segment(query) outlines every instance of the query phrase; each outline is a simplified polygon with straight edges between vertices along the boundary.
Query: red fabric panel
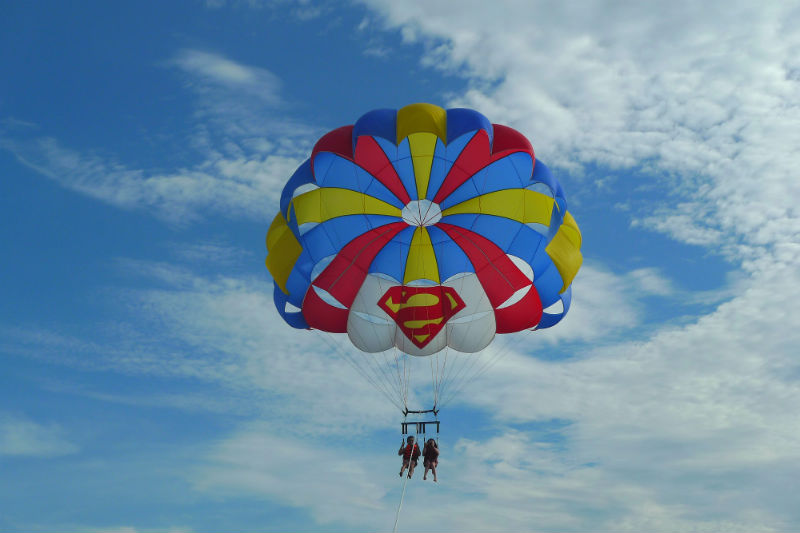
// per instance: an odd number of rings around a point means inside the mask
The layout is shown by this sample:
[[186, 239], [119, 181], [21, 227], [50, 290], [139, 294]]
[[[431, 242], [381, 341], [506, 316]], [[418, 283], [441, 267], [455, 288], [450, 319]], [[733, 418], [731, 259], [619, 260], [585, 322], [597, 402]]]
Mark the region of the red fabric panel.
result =
[[502, 250], [489, 240], [478, 234], [469, 230], [440, 222], [437, 226], [447, 233], [465, 253], [473, 265], [480, 282], [486, 292], [490, 302], [495, 309], [497, 333], [507, 333], [519, 331], [533, 327], [540, 321], [543, 311], [538, 293], [534, 287], [517, 303], [502, 309], [497, 309], [517, 291], [533, 283], [524, 275]]
[[309, 287], [304, 298], [302, 308], [302, 313], [310, 328], [335, 333], [347, 333], [347, 321], [349, 309], [343, 309], [332, 306], [319, 297], [312, 287]]
[[313, 173], [313, 166], [314, 156], [320, 151], [332, 152], [351, 160], [353, 159], [352, 135], [353, 125], [338, 128], [327, 133], [320, 138], [315, 145], [312, 151], [311, 158]]
[[534, 285], [529, 291], [521, 300], [510, 306], [500, 309], [495, 309], [495, 315], [497, 327], [496, 333], [512, 333], [532, 328], [539, 324], [543, 313], [543, 309], [540, 298]]
[[444, 180], [439, 190], [435, 196], [433, 202], [438, 203], [442, 202], [445, 198], [477, 172], [490, 163], [491, 149], [488, 135], [485, 130], [479, 130], [467, 144], [457, 158]]
[[510, 298], [517, 290], [531, 284], [531, 280], [520, 271], [501, 249], [489, 240], [474, 232], [460, 227], [440, 222], [437, 226], [448, 234], [465, 253], [471, 262], [482, 285], [488, 296], [492, 306], [496, 308]]
[[[315, 285], [331, 294], [334, 298], [348, 309], [340, 309], [327, 304], [315, 292], [312, 286], [307, 289], [302, 308], [303, 315], [311, 328], [335, 332], [346, 331], [346, 320], [349, 309], [368, 272], [369, 267], [378, 252], [396, 235], [408, 226], [403, 222], [397, 222], [375, 228], [354, 239], [345, 246], [312, 284]], [[341, 325], [340, 313], [344, 311], [344, 326]], [[325, 329], [332, 326], [338, 329]], [[329, 314], [338, 316], [325, 316]]]
[[534, 151], [530, 141], [523, 135], [515, 129], [503, 125], [493, 124], [494, 134], [492, 149], [492, 158], [493, 160], [513, 152], [524, 151], [529, 153], [535, 163]]
[[360, 136], [357, 141], [355, 152], [355, 162], [373, 176], [384, 185], [401, 201], [405, 204], [409, 203], [411, 199], [408, 194], [389, 159], [374, 138], [370, 136]]

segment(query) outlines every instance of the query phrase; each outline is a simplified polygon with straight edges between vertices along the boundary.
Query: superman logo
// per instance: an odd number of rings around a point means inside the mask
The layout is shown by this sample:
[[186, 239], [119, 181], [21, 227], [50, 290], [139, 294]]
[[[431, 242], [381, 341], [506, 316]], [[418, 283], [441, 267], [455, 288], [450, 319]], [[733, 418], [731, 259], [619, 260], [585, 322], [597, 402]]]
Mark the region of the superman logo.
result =
[[378, 302], [379, 306], [394, 320], [406, 336], [418, 347], [422, 348], [432, 340], [441, 330], [450, 318], [467, 306], [452, 287], [442, 286], [422, 287], [394, 286], [385, 293]]

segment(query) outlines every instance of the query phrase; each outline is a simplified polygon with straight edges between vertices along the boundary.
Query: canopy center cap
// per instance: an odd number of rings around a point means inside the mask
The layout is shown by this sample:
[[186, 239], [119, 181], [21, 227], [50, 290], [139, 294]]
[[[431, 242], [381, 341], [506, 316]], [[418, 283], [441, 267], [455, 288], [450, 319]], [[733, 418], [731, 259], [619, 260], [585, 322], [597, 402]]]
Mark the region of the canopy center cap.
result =
[[442, 213], [438, 204], [427, 199], [423, 199], [409, 202], [402, 210], [402, 217], [405, 222], [411, 226], [428, 226], [436, 224], [442, 217]]

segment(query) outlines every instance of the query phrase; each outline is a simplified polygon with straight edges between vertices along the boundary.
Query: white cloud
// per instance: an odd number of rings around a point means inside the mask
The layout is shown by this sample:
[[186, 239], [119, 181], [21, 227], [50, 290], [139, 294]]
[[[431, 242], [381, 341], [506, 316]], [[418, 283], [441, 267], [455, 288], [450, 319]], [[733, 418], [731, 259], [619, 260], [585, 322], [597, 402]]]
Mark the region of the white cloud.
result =
[[0, 456], [29, 457], [42, 457], [47, 458], [67, 455], [79, 452], [79, 447], [65, 437], [64, 430], [56, 423], [40, 423], [27, 417], [13, 414], [0, 412]]
[[[575, 309], [551, 334], [562, 343], [589, 327], [585, 345], [568, 361], [544, 361], [513, 353], [500, 361], [462, 401], [494, 414], [498, 421], [520, 424], [560, 419], [571, 423], [562, 432], [565, 441], [549, 470], [512, 460], [507, 470], [478, 462], [475, 486], [492, 504], [484, 527], [503, 517], [510, 529], [727, 530], [796, 528], [800, 516], [784, 495], [797, 473], [799, 449], [794, 434], [800, 402], [800, 367], [796, 358], [800, 321], [791, 311], [800, 297], [800, 217], [797, 210], [800, 131], [800, 87], [796, 78], [800, 34], [792, 31], [800, 16], [794, 6], [720, 2], [643, 4], [508, 2], [503, 5], [407, 2], [402, 5], [375, 0], [366, 3], [382, 15], [387, 26], [400, 29], [407, 40], [427, 43], [426, 64], [463, 74], [471, 87], [450, 102], [479, 109], [496, 122], [510, 124], [527, 133], [542, 160], [580, 176], [585, 163], [618, 170], [619, 203], [632, 206], [631, 222], [721, 254], [740, 268], [724, 291], [727, 299], [706, 316], [682, 319], [687, 325], [662, 327], [631, 342], [604, 343], [596, 324], [605, 322], [624, 335], [626, 324], [640, 325], [642, 310], [635, 303], [641, 295], [688, 298], [651, 268], [613, 277], [592, 263], [575, 279]], [[642, 204], [625, 196], [645, 184], [655, 193]], [[481, 454], [504, 454], [491, 440], [473, 444]], [[528, 433], [518, 437], [539, 452]]]
[[250, 218], [268, 221], [274, 213], [282, 186], [306, 157], [316, 129], [289, 118], [281, 109], [280, 80], [266, 69], [245, 65], [215, 53], [184, 49], [164, 64], [180, 73], [194, 98], [195, 111], [193, 132], [184, 144], [196, 150], [196, 163], [186, 167], [167, 170], [137, 168], [135, 162], [121, 161], [113, 156], [78, 151], [51, 137], [37, 136], [35, 128], [6, 120], [0, 133], [0, 147], [10, 152], [23, 164], [67, 188], [124, 209], [145, 209], [172, 223], [185, 224], [209, 213], [235, 218]]
[[[485, 474], [509, 491], [497, 504], [508, 506], [516, 494], [527, 494], [533, 499], [546, 497], [561, 510], [547, 528], [665, 530], [688, 529], [792, 529], [799, 517], [794, 507], [781, 496], [797, 472], [800, 451], [796, 440], [797, 408], [800, 404], [800, 364], [795, 356], [800, 337], [800, 321], [784, 312], [800, 297], [800, 277], [795, 269], [786, 266], [769, 274], [784, 280], [783, 293], [772, 294], [770, 279], [757, 279], [739, 295], [691, 325], [661, 330], [645, 341], [582, 350], [570, 361], [543, 361], [519, 354], [506, 356], [462, 400], [493, 414], [497, 420], [515, 424], [542, 423], [554, 419], [570, 422], [561, 432], [564, 449], [554, 455], [561, 464], [551, 471], [515, 463], [505, 473], [494, 468]], [[488, 442], [480, 453], [496, 458]], [[585, 517], [576, 517], [575, 509], [588, 509]], [[529, 451], [537, 457], [542, 452], [531, 445]], [[486, 487], [487, 498], [494, 494]]]
[[192, 168], [163, 173], [130, 168], [118, 161], [80, 153], [65, 147], [57, 139], [41, 138], [24, 141], [0, 138], [0, 146], [12, 152], [20, 162], [55, 181], [64, 187], [124, 209], [146, 209], [172, 223], [183, 224], [196, 219], [203, 213], [222, 214], [231, 218], [251, 218], [267, 220], [275, 209], [282, 185], [303, 160], [295, 151], [252, 154], [248, 157], [227, 158], [220, 154], [215, 159], [203, 161]]
[[537, 339], [552, 344], [567, 341], [602, 342], [617, 341], [637, 327], [647, 318], [641, 304], [641, 299], [646, 296], [668, 297], [674, 293], [671, 282], [660, 274], [656, 269], [648, 268], [637, 269], [626, 273], [613, 273], [599, 265], [590, 263], [583, 266], [573, 283], [573, 299], [572, 306], [563, 321], [552, 328], [535, 332]]
[[184, 49], [177, 54], [172, 61], [174, 65], [203, 82], [222, 85], [245, 90], [250, 93], [272, 103], [279, 102], [280, 79], [266, 69], [246, 66], [214, 53], [190, 49]]
[[255, 494], [289, 506], [309, 508], [319, 523], [339, 522], [349, 524], [373, 523], [379, 529], [382, 522], [375, 522], [377, 517], [384, 516], [383, 526], [389, 523], [393, 510], [384, 499], [388, 491], [384, 482], [387, 472], [380, 466], [382, 461], [355, 439], [343, 447], [338, 440], [335, 445], [322, 446], [317, 442], [298, 439], [286, 434], [281, 427], [257, 424], [243, 429], [225, 439], [210, 452], [205, 466], [195, 474], [196, 488], [223, 497]]
[[800, 196], [797, 173], [800, 136], [800, 85], [790, 74], [796, 70], [800, 36], [789, 28], [800, 21], [800, 12], [787, 4], [757, 5], [744, 2], [668, 3], [640, 6], [627, 3], [583, 2], [579, 5], [548, 2], [506, 2], [503, 8], [467, 2], [454, 6], [446, 3], [406, 2], [400, 4], [375, 0], [366, 3], [382, 14], [388, 26], [401, 28], [409, 39], [428, 42], [427, 64], [468, 74], [471, 88], [462, 95], [454, 95], [452, 101], [482, 110], [495, 122], [512, 124], [528, 134], [544, 160], [569, 169], [585, 163], [640, 169], [641, 161], [647, 162], [645, 179], [664, 172], [670, 177], [663, 184], [672, 195], [655, 213], [651, 205], [637, 215], [640, 222], [688, 243], [723, 245], [729, 256], [742, 259], [736, 243], [742, 242], [760, 246], [773, 242], [796, 240], [800, 225], [793, 199]]

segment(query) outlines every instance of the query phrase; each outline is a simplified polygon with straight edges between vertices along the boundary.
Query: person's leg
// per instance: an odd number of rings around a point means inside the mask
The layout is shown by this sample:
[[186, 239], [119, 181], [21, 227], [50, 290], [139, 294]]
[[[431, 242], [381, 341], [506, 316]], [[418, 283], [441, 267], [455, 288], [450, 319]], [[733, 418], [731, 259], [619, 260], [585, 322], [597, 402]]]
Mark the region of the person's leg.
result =
[[433, 476], [433, 478], [434, 482], [438, 482], [436, 470], [436, 466], [437, 464], [436, 462], [432, 462], [431, 465], [431, 469]]
[[423, 480], [425, 480], [427, 479], [427, 475], [430, 468], [430, 464], [428, 461], [424, 461], [424, 466], [425, 468], [423, 476]]
[[400, 476], [401, 478], [405, 470], [408, 466], [408, 461], [404, 459], [402, 463], [401, 469], [400, 472]]
[[413, 474], [416, 465], [416, 461], [412, 461], [414, 460], [410, 461], [409, 468], [408, 477], [411, 478]]

